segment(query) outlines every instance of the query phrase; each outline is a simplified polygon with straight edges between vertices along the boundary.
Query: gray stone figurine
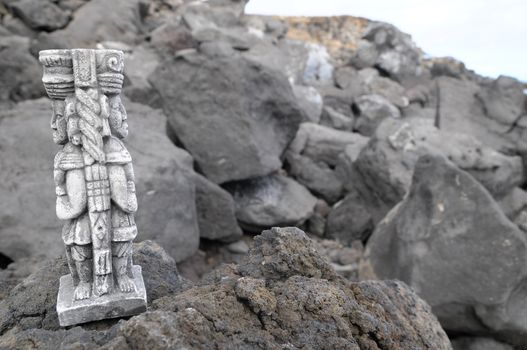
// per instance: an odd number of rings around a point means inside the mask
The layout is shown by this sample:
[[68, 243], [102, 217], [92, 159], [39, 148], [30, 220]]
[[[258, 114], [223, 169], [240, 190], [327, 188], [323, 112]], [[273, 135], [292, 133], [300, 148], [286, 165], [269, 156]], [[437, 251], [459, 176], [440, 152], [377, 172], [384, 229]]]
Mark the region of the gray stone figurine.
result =
[[44, 68], [43, 80], [48, 96], [52, 99], [53, 113], [51, 123], [54, 142], [64, 147], [54, 157], [54, 178], [56, 189], [56, 211], [58, 218], [65, 221], [62, 231], [70, 273], [61, 277], [57, 305], [57, 310], [61, 327], [103, 319], [134, 315], [146, 310], [146, 294], [140, 266], [132, 264], [132, 242], [138, 233], [133, 214], [137, 209], [133, 168], [130, 154], [121, 140], [128, 135], [127, 114], [120, 97], [123, 81], [124, 57], [122, 51], [110, 50], [73, 49], [69, 50], [41, 50], [39, 59]]

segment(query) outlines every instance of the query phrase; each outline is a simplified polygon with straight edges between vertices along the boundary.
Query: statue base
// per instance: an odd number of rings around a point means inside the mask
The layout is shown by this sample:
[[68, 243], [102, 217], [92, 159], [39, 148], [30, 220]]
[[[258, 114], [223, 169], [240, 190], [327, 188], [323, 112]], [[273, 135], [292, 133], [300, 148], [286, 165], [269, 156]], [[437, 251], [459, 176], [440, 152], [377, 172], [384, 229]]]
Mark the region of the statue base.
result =
[[74, 292], [74, 287], [71, 275], [63, 275], [60, 279], [60, 285], [57, 300], [57, 310], [59, 322], [62, 327], [94, 321], [135, 315], [146, 311], [147, 303], [146, 291], [143, 279], [141, 266], [135, 264], [132, 269], [136, 291], [132, 293], [127, 293], [117, 292], [99, 297], [75, 301], [73, 298]]

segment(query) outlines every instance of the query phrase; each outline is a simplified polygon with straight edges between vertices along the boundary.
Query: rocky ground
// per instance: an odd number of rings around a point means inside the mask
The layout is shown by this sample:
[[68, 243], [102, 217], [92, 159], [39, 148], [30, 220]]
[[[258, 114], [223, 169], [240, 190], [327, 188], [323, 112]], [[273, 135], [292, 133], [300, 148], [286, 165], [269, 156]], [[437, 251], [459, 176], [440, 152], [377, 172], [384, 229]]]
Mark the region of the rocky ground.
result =
[[[479, 76], [452, 58], [429, 58], [412, 42], [411, 37], [389, 24], [354, 17], [286, 18], [243, 15], [245, 0], [112, 0], [46, 0], [0, 0], [0, 301], [0, 348], [106, 348], [331, 349], [451, 349], [448, 334], [455, 349], [527, 349], [527, 195], [525, 188], [527, 144], [527, 101], [524, 83], [504, 76], [494, 80]], [[59, 275], [65, 272], [59, 223], [53, 209], [52, 159], [56, 150], [49, 131], [50, 103], [44, 96], [38, 52], [43, 49], [72, 47], [116, 48], [125, 51], [125, 100], [131, 132], [127, 144], [135, 163], [139, 207], [137, 222], [140, 231], [135, 259], [144, 268], [150, 303], [149, 312], [127, 320], [97, 323], [60, 330], [53, 310]], [[264, 230], [289, 226], [302, 228]]]

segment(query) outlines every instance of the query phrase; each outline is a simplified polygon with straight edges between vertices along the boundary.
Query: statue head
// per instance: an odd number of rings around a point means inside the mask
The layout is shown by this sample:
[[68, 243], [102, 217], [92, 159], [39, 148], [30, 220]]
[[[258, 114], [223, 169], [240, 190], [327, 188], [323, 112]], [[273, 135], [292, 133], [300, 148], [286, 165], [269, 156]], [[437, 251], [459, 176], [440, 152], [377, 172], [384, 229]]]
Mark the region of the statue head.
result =
[[128, 129], [127, 114], [124, 106], [119, 95], [109, 98], [110, 111], [109, 122], [112, 134], [117, 137], [122, 139], [127, 137], [128, 133]]
[[53, 100], [53, 111], [50, 125], [52, 130], [53, 136], [53, 141], [58, 144], [64, 144], [68, 141], [67, 128], [67, 118], [65, 112], [65, 104], [64, 100]]

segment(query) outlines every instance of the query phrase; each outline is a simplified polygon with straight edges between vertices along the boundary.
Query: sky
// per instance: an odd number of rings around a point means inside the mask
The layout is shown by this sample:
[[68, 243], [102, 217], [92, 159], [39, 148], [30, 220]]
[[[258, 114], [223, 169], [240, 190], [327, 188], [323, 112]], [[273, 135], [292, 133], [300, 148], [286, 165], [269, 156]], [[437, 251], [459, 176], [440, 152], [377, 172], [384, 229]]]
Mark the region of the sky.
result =
[[471, 69], [484, 76], [493, 77], [508, 75], [527, 82], [527, 0], [437, 0], [433, 1], [419, 0], [257, 0], [250, 0], [246, 8], [246, 13], [289, 16], [316, 16], [353, 15], [391, 23], [412, 36], [417, 45], [430, 56], [450, 56], [464, 62], [467, 68]]

